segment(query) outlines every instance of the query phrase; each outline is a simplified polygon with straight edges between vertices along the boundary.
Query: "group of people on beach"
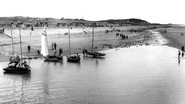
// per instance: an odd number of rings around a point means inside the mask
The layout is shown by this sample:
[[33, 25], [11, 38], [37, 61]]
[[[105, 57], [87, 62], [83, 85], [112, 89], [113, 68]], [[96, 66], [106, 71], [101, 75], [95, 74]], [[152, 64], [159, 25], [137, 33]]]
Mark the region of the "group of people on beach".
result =
[[[52, 50], [55, 50], [56, 50], [57, 46], [58, 45], [54, 42], [53, 44], [52, 42]], [[63, 48], [60, 48], [59, 51], [59, 55], [60, 57], [63, 53]], [[31, 46], [28, 44], [27, 48], [29, 53], [30, 53], [31, 49]], [[38, 55], [42, 54], [40, 52], [40, 50], [37, 50], [37, 55]], [[55, 55], [56, 55], [57, 51], [55, 51], [54, 54]]]
[[86, 56], [87, 56], [87, 50], [84, 48], [82, 52], [83, 55]]
[[56, 50], [57, 46], [57, 44], [55, 43], [56, 42], [52, 43], [51, 47], [52, 45], [52, 50]]
[[116, 36], [119, 36], [123, 39], [128, 39], [128, 35], [124, 35], [123, 33], [116, 33]]
[[181, 36], [184, 36], [184, 33], [181, 33]]

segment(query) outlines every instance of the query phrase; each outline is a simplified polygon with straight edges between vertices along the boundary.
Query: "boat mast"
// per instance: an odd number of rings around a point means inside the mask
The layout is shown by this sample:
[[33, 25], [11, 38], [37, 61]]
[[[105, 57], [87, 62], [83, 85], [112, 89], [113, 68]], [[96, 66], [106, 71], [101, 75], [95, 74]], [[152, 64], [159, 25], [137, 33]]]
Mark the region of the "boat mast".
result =
[[11, 31], [11, 35], [12, 45], [12, 49], [13, 53], [11, 54], [14, 54], [14, 45], [13, 40], [12, 27], [12, 23], [10, 27]]
[[21, 62], [22, 60], [22, 48], [21, 35], [21, 27], [19, 25], [19, 30], [20, 40], [20, 44], [21, 56]]
[[68, 25], [68, 31], [69, 43], [69, 56], [71, 54], [70, 43], [70, 29]]
[[[47, 44], [47, 48], [48, 50], [48, 45], [47, 32], [47, 26], [45, 24], [44, 30], [44, 34], [46, 38], [46, 44], [47, 42], [46, 46]], [[48, 52], [47, 51], [47, 53], [48, 53]]]
[[94, 24], [93, 22], [92, 34], [92, 53], [94, 50], [94, 45], [93, 47], [94, 41]]

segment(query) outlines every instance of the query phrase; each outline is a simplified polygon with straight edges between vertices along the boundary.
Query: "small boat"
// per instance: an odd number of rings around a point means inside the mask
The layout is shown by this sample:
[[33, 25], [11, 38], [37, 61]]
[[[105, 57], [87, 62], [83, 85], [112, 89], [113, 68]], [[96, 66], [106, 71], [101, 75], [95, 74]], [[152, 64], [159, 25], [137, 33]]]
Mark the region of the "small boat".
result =
[[48, 49], [48, 45], [47, 36], [46, 29], [44, 26], [44, 32], [41, 37], [41, 54], [44, 56], [45, 60], [43, 61], [52, 62], [62, 62], [63, 60], [63, 56], [62, 55], [56, 56], [55, 53], [56, 55], [56, 51], [53, 56], [49, 55]]
[[20, 48], [21, 54], [21, 58], [19, 58], [18, 54], [16, 58], [14, 57], [15, 58], [11, 57], [10, 60], [10, 64], [9, 62], [8, 67], [3, 68], [4, 72], [7, 73], [13, 73], [17, 74], [18, 72], [18, 74], [29, 73], [32, 71], [30, 70], [31, 68], [26, 62], [25, 60], [23, 63], [22, 53], [22, 49], [21, 34], [21, 28], [19, 27], [20, 42]]
[[18, 67], [9, 66], [5, 68], [2, 69], [7, 73], [16, 73], [21, 74], [26, 73], [30, 73], [31, 72], [30, 68], [31, 69], [28, 65], [28, 67], [20, 67], [22, 66]]
[[30, 69], [32, 68], [25, 62], [27, 61], [22, 62], [21, 59], [19, 62], [15, 61], [10, 61], [10, 64], [9, 62], [8, 67], [2, 69], [7, 73], [21, 73], [19, 74], [24, 73], [29, 73], [32, 71]]
[[67, 57], [67, 61], [70, 62], [77, 63], [75, 62], [80, 62], [80, 58], [81, 59], [79, 55], [78, 54], [76, 55], [71, 55], [70, 41], [70, 28], [68, 26], [68, 30], [69, 42], [69, 55]]
[[53, 56], [47, 55], [49, 56], [46, 56], [44, 61], [51, 62], [62, 62], [63, 61], [63, 57], [61, 56]]
[[96, 58], [104, 57], [106, 54], [105, 53], [95, 52], [94, 51], [94, 26], [93, 24], [92, 37], [92, 51], [90, 52], [85, 49], [83, 50], [83, 54], [84, 53], [93, 57]]
[[79, 55], [75, 56], [69, 55], [71, 56], [67, 56], [67, 61], [70, 62], [80, 62], [80, 58], [81, 59]]
[[94, 52], [90, 52], [85, 49], [84, 48], [84, 53], [88, 55], [93, 56], [95, 58], [102, 57], [106, 55], [105, 53]]

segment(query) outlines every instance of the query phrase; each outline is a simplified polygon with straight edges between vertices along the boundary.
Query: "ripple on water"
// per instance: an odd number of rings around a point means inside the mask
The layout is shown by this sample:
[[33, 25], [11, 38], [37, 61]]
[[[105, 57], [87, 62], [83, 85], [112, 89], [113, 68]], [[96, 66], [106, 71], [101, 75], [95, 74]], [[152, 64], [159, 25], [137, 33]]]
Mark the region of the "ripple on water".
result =
[[[107, 54], [106, 58], [102, 59], [82, 58], [80, 64], [70, 63], [66, 62], [65, 58], [63, 63], [46, 63], [41, 59], [31, 60], [28, 62], [32, 68], [32, 71], [30, 75], [23, 75], [3, 74], [3, 70], [0, 70], [0, 103], [50, 103], [59, 104], [63, 103], [68, 104], [75, 103], [73, 104], [102, 103], [116, 103], [137, 104], [180, 104], [185, 102], [185, 88], [185, 67], [184, 58], [180, 58], [180, 64], [177, 57], [178, 50], [176, 49], [164, 46], [143, 46], [141, 47], [135, 47], [120, 49], [116, 51], [114, 50], [102, 51]], [[7, 63], [0, 63], [0, 67], [1, 69], [7, 65]]]

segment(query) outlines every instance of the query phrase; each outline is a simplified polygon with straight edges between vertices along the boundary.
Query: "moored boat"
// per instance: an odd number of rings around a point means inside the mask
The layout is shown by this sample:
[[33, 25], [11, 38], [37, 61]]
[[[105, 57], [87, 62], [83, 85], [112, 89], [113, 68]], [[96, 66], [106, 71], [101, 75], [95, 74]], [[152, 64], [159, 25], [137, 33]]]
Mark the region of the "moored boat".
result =
[[50, 55], [46, 56], [44, 61], [51, 62], [62, 62], [63, 61], [63, 57], [61, 56], [48, 56]]
[[32, 68], [30, 66], [24, 67], [21, 66], [17, 67], [9, 66], [5, 68], [2, 69], [7, 73], [16, 73], [20, 74], [25, 73], [30, 73], [32, 71], [30, 69]]
[[94, 25], [96, 24], [93, 24], [92, 37], [92, 51], [90, 52], [85, 49], [83, 50], [83, 54], [85, 54], [93, 57], [96, 58], [104, 57], [106, 54], [105, 53], [95, 52], [94, 51]]
[[48, 48], [48, 42], [47, 38], [46, 27], [44, 27], [44, 32], [41, 37], [41, 53], [44, 57], [45, 58], [44, 61], [51, 62], [62, 62], [63, 60], [63, 56], [61, 54], [63, 53], [59, 53], [58, 57], [57, 55], [56, 57], [56, 51], [53, 56], [49, 55]]
[[79, 55], [74, 55], [76, 56], [69, 55], [71, 56], [67, 56], [67, 61], [70, 62], [80, 62], [80, 58], [81, 59]]
[[[19, 74], [25, 73], [29, 73], [32, 71], [30, 69], [32, 68], [25, 62], [27, 61], [23, 61], [22, 54], [22, 49], [21, 34], [21, 29], [19, 25], [19, 29], [20, 41], [20, 49], [21, 55], [20, 56], [22, 57], [19, 58], [18, 54], [17, 57], [12, 56], [10, 59], [10, 64], [9, 62], [8, 67], [3, 68], [3, 70], [7, 73], [21, 73]], [[14, 55], [14, 52], [13, 53]]]
[[90, 52], [85, 49], [84, 48], [84, 53], [87, 55], [89, 55], [95, 58], [102, 57], [106, 55], [105, 53], [95, 52]]
[[68, 26], [68, 30], [69, 42], [69, 55], [67, 57], [67, 61], [70, 62], [77, 63], [75, 62], [80, 62], [81, 59], [79, 55], [78, 54], [76, 55], [71, 55], [71, 51], [70, 42], [70, 28]]

